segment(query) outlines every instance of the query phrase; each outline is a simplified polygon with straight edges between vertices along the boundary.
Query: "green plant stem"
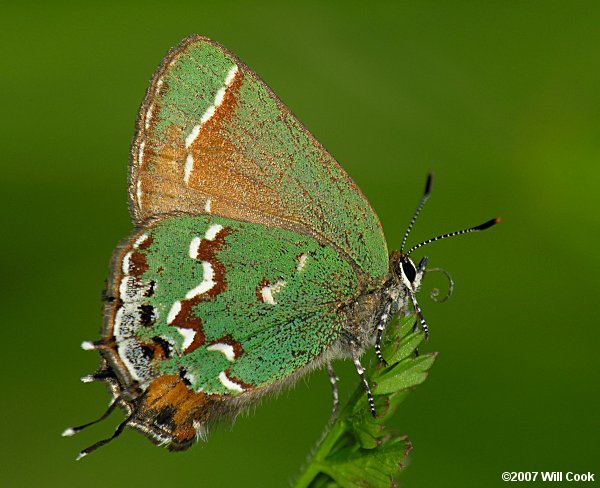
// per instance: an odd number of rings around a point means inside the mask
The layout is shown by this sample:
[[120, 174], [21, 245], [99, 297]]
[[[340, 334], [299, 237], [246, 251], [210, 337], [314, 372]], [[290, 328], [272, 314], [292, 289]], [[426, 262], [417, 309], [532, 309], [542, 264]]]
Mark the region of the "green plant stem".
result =
[[321, 463], [327, 456], [337, 441], [346, 431], [346, 427], [343, 422], [338, 419], [331, 426], [309, 460], [303, 472], [292, 487], [295, 488], [307, 488], [313, 480], [321, 471]]
[[328, 456], [338, 440], [347, 430], [346, 420], [348, 409], [356, 403], [364, 393], [363, 387], [359, 385], [355, 390], [344, 407], [331, 424], [307, 463], [303, 471], [296, 481], [292, 488], [307, 488], [317, 475], [323, 471], [324, 460]]

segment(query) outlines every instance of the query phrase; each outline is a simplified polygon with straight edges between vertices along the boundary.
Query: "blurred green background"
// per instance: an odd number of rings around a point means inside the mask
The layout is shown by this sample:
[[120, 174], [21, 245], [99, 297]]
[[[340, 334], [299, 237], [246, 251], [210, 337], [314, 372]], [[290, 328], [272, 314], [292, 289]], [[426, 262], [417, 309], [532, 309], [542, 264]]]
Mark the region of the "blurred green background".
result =
[[[4, 341], [1, 408], [0, 485], [9, 487], [58, 486], [236, 486], [281, 487], [294, 477], [329, 416], [331, 397], [325, 372], [316, 373], [277, 399], [267, 400], [251, 414], [213, 432], [209, 442], [182, 453], [167, 453], [133, 432], [81, 462], [73, 461], [78, 451], [111, 432], [121, 415], [73, 438], [60, 438], [62, 428], [91, 420], [103, 411], [109, 399], [101, 384], [83, 385], [77, 378], [96, 370], [98, 355], [79, 349], [80, 340], [97, 339], [102, 316], [100, 298], [112, 248], [132, 230], [126, 203], [127, 159], [136, 113], [152, 73], [167, 50], [190, 32], [211, 36], [236, 53], [269, 84], [355, 179], [380, 215], [391, 249], [398, 246], [430, 168], [436, 171], [435, 191], [413, 233], [412, 242], [501, 215], [505, 223], [487, 232], [429, 246], [430, 265], [447, 267], [457, 284], [453, 298], [442, 306], [429, 301], [426, 291], [438, 282], [432, 277], [419, 298], [433, 333], [427, 348], [441, 352], [428, 381], [414, 392], [398, 411], [397, 426], [414, 441], [411, 463], [399, 479], [403, 487], [501, 486], [502, 471], [593, 471], [599, 479], [600, 331], [595, 307], [599, 280], [600, 86], [600, 4], [596, 2], [322, 2], [104, 2], [6, 3], [2, 8], [1, 142], [3, 234], [0, 244]], [[351, 365], [339, 365], [342, 392], [350, 393], [358, 379]]]

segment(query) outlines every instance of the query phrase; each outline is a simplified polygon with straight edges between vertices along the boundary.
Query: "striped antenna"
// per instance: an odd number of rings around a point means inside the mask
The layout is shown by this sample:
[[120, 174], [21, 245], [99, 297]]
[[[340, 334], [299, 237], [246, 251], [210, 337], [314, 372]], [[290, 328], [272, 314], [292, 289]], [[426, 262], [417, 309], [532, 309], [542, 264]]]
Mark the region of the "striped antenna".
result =
[[424, 193], [422, 198], [416, 210], [415, 211], [406, 231], [401, 245], [400, 249], [401, 253], [403, 250], [409, 235], [416, 220], [423, 207], [430, 195], [432, 183], [433, 175], [432, 173], [429, 173], [426, 181], [426, 185]]
[[446, 238], [473, 232], [481, 231], [486, 229], [502, 221], [500, 217], [497, 217], [477, 226], [473, 227], [450, 233], [445, 234], [429, 239], [418, 244], [409, 249], [404, 255], [408, 256], [415, 250], [432, 242]]

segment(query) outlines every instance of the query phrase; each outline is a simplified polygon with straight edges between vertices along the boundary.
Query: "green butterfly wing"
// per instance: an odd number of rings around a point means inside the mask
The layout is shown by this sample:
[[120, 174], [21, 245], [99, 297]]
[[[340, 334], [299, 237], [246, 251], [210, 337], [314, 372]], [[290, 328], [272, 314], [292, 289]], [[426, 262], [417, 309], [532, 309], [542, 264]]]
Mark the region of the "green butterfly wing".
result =
[[233, 54], [215, 42], [199, 36], [191, 36], [169, 52], [154, 75], [139, 115], [131, 156], [129, 195], [133, 219], [140, 224], [152, 217], [173, 213], [212, 214], [294, 231], [331, 245], [363, 273], [376, 288], [388, 273], [388, 252], [379, 220], [367, 200], [347, 174], [257, 75]]
[[115, 268], [117, 272], [112, 287], [116, 305], [106, 335], [114, 338], [119, 355], [112, 360], [123, 362], [131, 378], [143, 385], [162, 375], [181, 375], [193, 390], [209, 394], [236, 395], [248, 389], [257, 390], [284, 379], [312, 363], [335, 343], [347, 321], [346, 309], [363, 291], [355, 269], [330, 246], [324, 246], [311, 237], [291, 231], [221, 217], [181, 215], [162, 219], [149, 225], [119, 252]]

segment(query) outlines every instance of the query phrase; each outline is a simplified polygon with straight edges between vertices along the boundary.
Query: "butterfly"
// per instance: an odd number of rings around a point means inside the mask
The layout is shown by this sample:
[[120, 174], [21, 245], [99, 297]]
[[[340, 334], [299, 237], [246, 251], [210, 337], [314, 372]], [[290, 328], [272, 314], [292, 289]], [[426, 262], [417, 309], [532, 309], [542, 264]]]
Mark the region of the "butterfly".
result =
[[113, 255], [106, 294], [102, 339], [81, 344], [84, 349], [98, 350], [102, 359], [98, 372], [81, 380], [105, 382], [113, 400], [100, 420], [64, 431], [68, 436], [107, 417], [118, 406], [127, 414], [112, 437], [100, 441], [80, 453], [81, 458], [120, 435], [129, 426], [171, 450], [185, 450], [198, 438], [205, 438], [208, 426], [222, 418], [231, 417], [261, 397], [290, 384], [309, 371], [341, 358], [352, 358], [362, 379], [373, 415], [377, 412], [359, 357], [374, 344], [377, 356], [383, 361], [380, 347], [384, 329], [393, 316], [411, 304], [426, 335], [429, 330], [415, 297], [425, 271], [426, 257], [415, 265], [411, 252], [434, 240], [488, 228], [499, 220], [495, 218], [481, 225], [431, 239], [403, 251], [409, 233], [431, 190], [431, 176], [399, 250], [389, 253], [379, 219], [366, 198], [344, 170], [259, 77], [231, 52], [208, 38], [190, 35], [166, 55], [153, 77], [140, 110], [129, 163], [129, 207], [136, 231], [119, 245]]

